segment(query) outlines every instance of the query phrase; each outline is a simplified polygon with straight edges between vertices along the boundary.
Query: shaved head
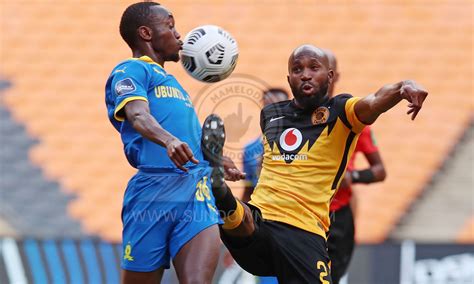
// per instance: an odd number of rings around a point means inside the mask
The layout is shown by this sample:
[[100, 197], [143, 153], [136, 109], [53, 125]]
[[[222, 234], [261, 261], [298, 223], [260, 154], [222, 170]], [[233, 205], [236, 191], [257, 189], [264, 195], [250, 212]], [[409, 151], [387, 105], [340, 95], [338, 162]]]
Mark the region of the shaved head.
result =
[[302, 56], [309, 56], [317, 58], [317, 59], [327, 67], [329, 68], [330, 65], [329, 60], [324, 50], [312, 45], [308, 44], [305, 44], [298, 47], [294, 50], [290, 56], [288, 64], [290, 69], [290, 67], [294, 60]]
[[298, 47], [291, 53], [288, 63], [288, 75], [287, 79], [293, 94], [295, 103], [298, 107], [308, 111], [313, 111], [328, 100], [328, 90], [333, 78], [333, 72], [329, 67], [329, 61], [325, 52], [321, 49], [312, 45], [306, 44]]

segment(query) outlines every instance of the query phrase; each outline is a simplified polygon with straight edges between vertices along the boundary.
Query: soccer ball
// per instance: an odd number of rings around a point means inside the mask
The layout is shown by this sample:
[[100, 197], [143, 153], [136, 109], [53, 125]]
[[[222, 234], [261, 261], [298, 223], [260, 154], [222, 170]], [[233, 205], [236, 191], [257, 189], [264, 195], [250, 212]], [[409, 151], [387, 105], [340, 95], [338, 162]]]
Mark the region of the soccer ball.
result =
[[236, 40], [226, 31], [218, 26], [210, 25], [205, 25], [196, 28], [187, 34], [184, 40], [183, 49], [181, 53], [181, 62], [186, 71], [194, 78], [200, 81], [209, 83], [221, 81], [229, 76], [235, 68], [238, 57], [238, 48]]

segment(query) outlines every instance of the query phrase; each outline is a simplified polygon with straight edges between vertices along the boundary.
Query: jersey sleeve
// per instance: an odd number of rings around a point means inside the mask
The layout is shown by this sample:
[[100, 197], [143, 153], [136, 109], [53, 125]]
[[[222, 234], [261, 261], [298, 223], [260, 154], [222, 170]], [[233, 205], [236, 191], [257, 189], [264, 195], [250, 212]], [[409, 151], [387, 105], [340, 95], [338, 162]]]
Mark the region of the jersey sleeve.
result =
[[356, 147], [356, 151], [359, 151], [365, 154], [370, 154], [374, 153], [378, 151], [378, 147], [377, 147], [373, 131], [370, 127], [365, 127], [360, 136]]
[[356, 133], [358, 133], [362, 132], [362, 131], [366, 125], [360, 121], [357, 117], [354, 109], [355, 105], [361, 98], [357, 97], [352, 97], [348, 99], [347, 100], [345, 104], [345, 111], [346, 117], [348, 121], [351, 126], [351, 130]]
[[124, 107], [129, 101], [140, 100], [148, 102], [147, 92], [149, 83], [149, 77], [148, 72], [145, 66], [137, 62], [131, 61], [115, 69], [112, 75], [113, 77], [112, 83], [110, 87], [112, 89], [111, 92], [114, 97], [114, 118], [118, 121], [125, 121], [125, 116]]

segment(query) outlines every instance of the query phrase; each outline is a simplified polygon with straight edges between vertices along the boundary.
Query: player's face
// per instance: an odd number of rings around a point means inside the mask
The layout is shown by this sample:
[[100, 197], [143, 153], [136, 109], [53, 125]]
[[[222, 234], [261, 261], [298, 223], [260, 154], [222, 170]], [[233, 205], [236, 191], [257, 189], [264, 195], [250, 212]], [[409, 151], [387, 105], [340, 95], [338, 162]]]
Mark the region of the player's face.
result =
[[307, 50], [294, 55], [289, 62], [289, 70], [288, 81], [293, 93], [295, 99], [298, 105], [303, 108], [309, 110], [313, 110], [327, 99], [328, 88], [332, 78], [333, 73], [321, 57], [311, 50]]
[[181, 35], [177, 31], [175, 27], [175, 22], [174, 18], [170, 12], [161, 6], [154, 6], [150, 8], [153, 10], [153, 14], [151, 22], [151, 27], [153, 35], [151, 40], [154, 51], [160, 55], [160, 57], [164, 59], [164, 61], [179, 61], [179, 53], [182, 48], [183, 43], [180, 39]]

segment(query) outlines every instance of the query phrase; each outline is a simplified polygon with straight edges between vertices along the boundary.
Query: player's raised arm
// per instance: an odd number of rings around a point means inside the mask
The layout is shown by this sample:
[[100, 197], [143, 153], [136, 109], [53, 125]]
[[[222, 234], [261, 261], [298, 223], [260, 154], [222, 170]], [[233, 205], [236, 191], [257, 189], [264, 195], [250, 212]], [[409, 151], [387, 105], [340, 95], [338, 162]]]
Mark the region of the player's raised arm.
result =
[[154, 117], [150, 113], [148, 102], [141, 100], [135, 100], [127, 103], [124, 108], [127, 119], [132, 125], [134, 129], [144, 137], [162, 146], [167, 148], [167, 153], [172, 162], [180, 169], [187, 172], [187, 170], [183, 165], [190, 161], [198, 165], [199, 161], [195, 159], [191, 150], [188, 145], [177, 138], [161, 127]]
[[425, 99], [428, 94], [428, 92], [414, 81], [410, 80], [408, 80], [393, 84], [385, 85], [374, 94], [372, 94], [362, 99], [356, 103], [354, 108], [357, 116], [360, 121], [366, 124], [373, 124], [379, 115], [390, 109], [404, 99], [409, 102], [407, 114], [412, 114], [410, 119], [414, 120], [421, 108]]

